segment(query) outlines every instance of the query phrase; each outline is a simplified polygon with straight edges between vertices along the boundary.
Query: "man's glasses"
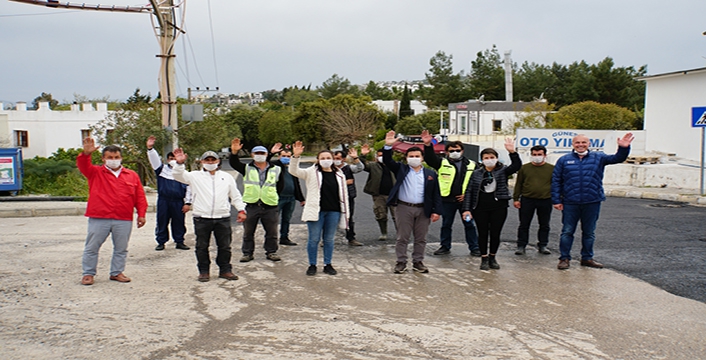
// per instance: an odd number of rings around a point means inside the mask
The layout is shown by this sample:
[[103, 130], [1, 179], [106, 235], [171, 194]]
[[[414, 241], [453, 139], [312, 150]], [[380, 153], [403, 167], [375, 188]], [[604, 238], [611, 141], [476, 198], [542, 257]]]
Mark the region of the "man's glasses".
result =
[[447, 152], [452, 153], [459, 153], [463, 151], [464, 150], [450, 150]]

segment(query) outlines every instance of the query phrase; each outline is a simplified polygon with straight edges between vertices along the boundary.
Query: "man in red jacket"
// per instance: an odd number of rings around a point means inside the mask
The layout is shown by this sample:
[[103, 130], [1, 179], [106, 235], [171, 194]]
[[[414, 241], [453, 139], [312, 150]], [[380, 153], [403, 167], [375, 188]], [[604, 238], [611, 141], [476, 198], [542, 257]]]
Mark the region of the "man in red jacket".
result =
[[114, 248], [111, 262], [110, 281], [129, 282], [132, 280], [123, 274], [127, 253], [128, 243], [132, 228], [132, 224], [135, 208], [138, 214], [137, 227], [145, 226], [147, 202], [139, 176], [133, 171], [121, 166], [122, 155], [120, 147], [112, 145], [104, 147], [102, 154], [103, 165], [92, 165], [91, 160], [91, 155], [97, 148], [93, 139], [89, 137], [83, 140], [83, 151], [77, 158], [77, 165], [82, 174], [88, 179], [89, 191], [89, 197], [85, 216], [89, 217], [87, 235], [83, 256], [83, 277], [81, 281], [82, 285], [92, 285], [94, 281], [100, 248], [111, 233]]

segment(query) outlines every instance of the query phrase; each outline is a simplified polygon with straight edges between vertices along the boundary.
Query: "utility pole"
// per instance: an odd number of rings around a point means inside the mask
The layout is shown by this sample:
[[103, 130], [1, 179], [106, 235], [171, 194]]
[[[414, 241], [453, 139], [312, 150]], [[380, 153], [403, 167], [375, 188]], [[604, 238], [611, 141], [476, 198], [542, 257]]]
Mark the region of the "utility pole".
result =
[[[162, 60], [158, 79], [159, 83], [163, 127], [170, 133], [170, 138], [164, 150], [164, 154], [178, 147], [178, 126], [176, 94], [176, 81], [174, 61], [176, 56], [174, 46], [179, 34], [184, 33], [183, 26], [184, 19], [183, 14], [186, 4], [186, 0], [182, 0], [180, 4], [175, 5], [173, 0], [149, 0], [150, 5], [144, 6], [98, 5], [92, 5], [80, 3], [61, 2], [57, 0], [9, 0], [11, 1], [55, 8], [118, 12], [153, 13], [152, 23], [160, 48], [160, 54], [155, 55]], [[177, 10], [180, 6], [182, 10], [181, 19], [177, 19]]]

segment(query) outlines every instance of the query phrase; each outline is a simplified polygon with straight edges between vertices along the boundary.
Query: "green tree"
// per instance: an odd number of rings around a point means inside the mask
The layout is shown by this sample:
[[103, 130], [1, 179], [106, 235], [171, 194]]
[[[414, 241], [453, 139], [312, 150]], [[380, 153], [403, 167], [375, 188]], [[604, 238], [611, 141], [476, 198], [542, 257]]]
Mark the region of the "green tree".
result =
[[594, 129], [617, 130], [628, 130], [635, 129], [635, 123], [637, 119], [637, 115], [631, 110], [612, 104], [602, 104], [592, 101], [586, 101], [562, 107], [550, 117], [550, 127], [564, 129]]
[[527, 102], [539, 99], [554, 99], [555, 91], [558, 84], [558, 76], [553, 72], [551, 67], [534, 63], [524, 62], [518, 70], [513, 76], [513, 92], [514, 100]]
[[428, 130], [430, 133], [435, 134], [439, 132], [440, 126], [440, 112], [436, 111], [429, 111], [424, 113], [406, 117], [398, 121], [395, 131], [407, 135], [415, 135], [419, 134], [424, 130]]
[[32, 102], [32, 106], [35, 110], [39, 108], [39, 102], [48, 102], [49, 104], [49, 108], [51, 109], [55, 109], [55, 108], [59, 103], [57, 100], [53, 99], [52, 93], [48, 93], [42, 92], [40, 96], [36, 97]]
[[391, 100], [393, 97], [392, 91], [384, 87], [380, 87], [375, 82], [371, 80], [364, 89], [363, 94], [368, 96], [375, 100]]
[[136, 88], [135, 92], [126, 100], [126, 105], [130, 107], [139, 107], [147, 105], [149, 105], [151, 101], [152, 100], [150, 95], [144, 95], [140, 94], [140, 89]]
[[477, 98], [484, 94], [485, 100], [505, 100], [505, 91], [504, 72], [502, 59], [495, 45], [491, 49], [487, 49], [482, 52], [478, 52], [475, 60], [471, 62], [471, 71], [469, 77], [470, 97]]
[[271, 145], [280, 142], [284, 144], [292, 144], [295, 140], [292, 128], [292, 120], [295, 114], [291, 111], [283, 110], [281, 111], [267, 111], [260, 120], [258, 125], [259, 137], [263, 144]]
[[438, 51], [430, 60], [430, 71], [424, 74], [431, 87], [423, 92], [424, 100], [426, 100], [426, 105], [430, 108], [441, 108], [446, 106], [450, 103], [459, 102], [467, 100], [467, 92], [462, 81], [462, 74], [454, 74], [452, 61], [454, 57], [447, 55], [442, 51]]
[[323, 143], [325, 139], [321, 124], [325, 114], [325, 110], [329, 104], [326, 99], [316, 99], [318, 100], [301, 103], [297, 108], [291, 123], [292, 125], [292, 130], [296, 139], [301, 140], [304, 144]]
[[533, 102], [525, 108], [521, 114], [517, 115], [517, 120], [508, 129], [503, 129], [503, 133], [512, 135], [515, 134], [517, 129], [524, 129], [545, 128], [549, 121], [548, 118], [550, 114], [554, 111], [555, 106], [544, 101], [540, 102]]
[[294, 88], [288, 88], [284, 96], [284, 102], [288, 106], [292, 106], [296, 107], [305, 102], [313, 101], [319, 98], [319, 95], [315, 92], [304, 88], [300, 89], [295, 86]]
[[357, 95], [359, 92], [356, 86], [351, 85], [350, 81], [346, 78], [341, 77], [337, 74], [333, 74], [330, 78], [323, 82], [321, 86], [316, 89], [319, 95], [325, 99], [330, 99], [338, 95], [345, 94]]
[[410, 92], [408, 88], [406, 82], [404, 88], [400, 102], [399, 113], [399, 117], [402, 118], [409, 116], [414, 115], [414, 111], [411, 108], [411, 99]]
[[227, 114], [219, 114], [217, 109], [209, 108], [205, 112], [203, 121], [180, 125], [179, 134], [179, 144], [189, 156], [192, 162], [196, 161], [204, 152], [209, 150], [218, 152], [222, 148], [229, 147], [232, 139], [236, 137], [243, 138], [240, 126], [229, 121]]
[[241, 139], [245, 149], [249, 150], [253, 147], [262, 143], [259, 137], [258, 123], [266, 111], [256, 106], [252, 106], [243, 104], [240, 104], [233, 107], [227, 112], [223, 118], [225, 128], [236, 128], [242, 132]]
[[383, 126], [385, 118], [384, 113], [376, 106], [371, 103], [372, 99], [366, 96], [360, 97], [345, 94], [336, 96], [328, 101], [328, 107], [324, 110], [323, 127], [325, 129], [326, 141], [329, 144], [350, 144], [356, 142], [365, 142]]

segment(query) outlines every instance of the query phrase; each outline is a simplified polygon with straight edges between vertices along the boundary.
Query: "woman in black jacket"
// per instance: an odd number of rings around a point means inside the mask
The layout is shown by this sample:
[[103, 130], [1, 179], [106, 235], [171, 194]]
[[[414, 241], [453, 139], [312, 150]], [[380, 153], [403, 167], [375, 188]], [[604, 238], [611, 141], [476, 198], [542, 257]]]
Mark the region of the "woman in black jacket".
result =
[[[498, 161], [498, 152], [491, 148], [486, 148], [480, 153], [483, 166], [475, 170], [471, 176], [470, 182], [465, 193], [463, 205], [463, 217], [465, 221], [475, 220], [478, 233], [478, 237], [481, 254], [480, 270], [499, 269], [500, 267], [495, 258], [500, 242], [501, 231], [507, 216], [507, 211], [512, 195], [508, 188], [508, 177], [518, 171], [523, 166], [519, 156], [515, 151], [513, 140], [507, 137], [504, 145], [510, 156], [511, 164], [506, 166]], [[488, 246], [488, 237], [490, 237], [490, 246]]]

